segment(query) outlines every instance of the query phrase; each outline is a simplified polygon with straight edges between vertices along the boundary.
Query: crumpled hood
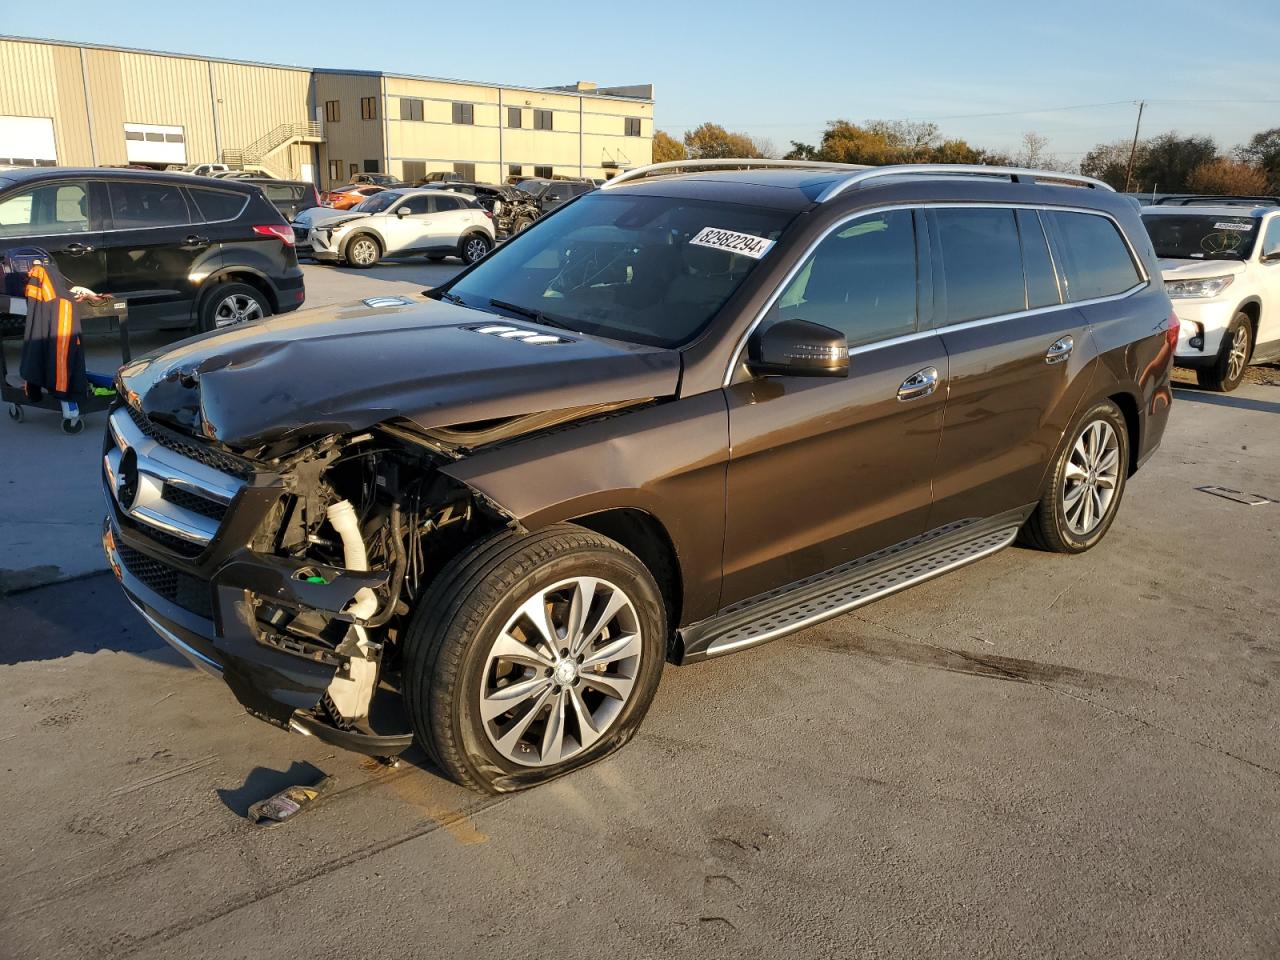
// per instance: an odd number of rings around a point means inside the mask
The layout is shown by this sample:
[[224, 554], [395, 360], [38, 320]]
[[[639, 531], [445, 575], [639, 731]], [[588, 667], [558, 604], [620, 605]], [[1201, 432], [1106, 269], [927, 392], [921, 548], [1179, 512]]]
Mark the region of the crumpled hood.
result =
[[[681, 371], [679, 352], [598, 339], [437, 301], [394, 298], [390, 305], [374, 300], [349, 306], [308, 310], [183, 341], [122, 368], [121, 375], [127, 398], [153, 419], [239, 449], [357, 431], [388, 420], [403, 419], [427, 429], [590, 405], [674, 396]], [[555, 337], [555, 342], [533, 343], [482, 330], [496, 326]]]
[[294, 223], [305, 228], [310, 228], [323, 225], [328, 226], [335, 226], [340, 223], [369, 216], [364, 212], [355, 212], [348, 210], [340, 210], [324, 207], [313, 207], [299, 213], [295, 218]]
[[1213, 260], [1191, 259], [1160, 259], [1159, 262], [1163, 278], [1167, 281], [1198, 279], [1242, 274], [1247, 266], [1242, 261], [1217, 259]]

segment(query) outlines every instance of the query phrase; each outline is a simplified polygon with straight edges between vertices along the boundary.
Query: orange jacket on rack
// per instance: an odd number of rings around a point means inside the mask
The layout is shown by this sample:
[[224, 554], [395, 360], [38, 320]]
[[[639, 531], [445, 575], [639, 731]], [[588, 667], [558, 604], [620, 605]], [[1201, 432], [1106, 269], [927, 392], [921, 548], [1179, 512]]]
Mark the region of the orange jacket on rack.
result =
[[25, 293], [27, 301], [27, 318], [19, 373], [29, 386], [46, 390], [60, 400], [82, 400], [88, 390], [79, 323], [76, 314], [76, 305], [70, 294], [67, 282], [55, 265], [49, 264], [35, 263], [29, 272]]

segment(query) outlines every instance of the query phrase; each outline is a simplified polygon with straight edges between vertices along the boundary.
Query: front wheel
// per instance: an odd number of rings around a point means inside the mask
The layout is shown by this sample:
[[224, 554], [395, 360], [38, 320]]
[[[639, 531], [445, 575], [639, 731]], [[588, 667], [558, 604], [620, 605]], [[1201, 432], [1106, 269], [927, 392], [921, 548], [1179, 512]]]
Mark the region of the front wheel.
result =
[[1220, 392], [1231, 392], [1239, 386], [1250, 358], [1252, 342], [1252, 323], [1248, 315], [1242, 312], [1236, 315], [1223, 336], [1218, 356], [1211, 367], [1196, 369], [1198, 386]]
[[382, 250], [377, 240], [372, 236], [365, 234], [360, 234], [350, 240], [346, 246], [345, 257], [347, 263], [356, 268], [367, 269], [377, 264], [381, 258]]
[[478, 234], [472, 234], [463, 238], [459, 247], [459, 255], [463, 262], [468, 265], [474, 264], [484, 257], [492, 249], [493, 244], [486, 235]]
[[637, 729], [657, 688], [666, 652], [666, 621], [662, 597], [651, 574], [632, 553], [606, 537], [573, 525], [558, 525], [530, 535], [501, 534], [461, 554], [440, 575], [414, 615], [407, 634], [404, 692], [417, 739], [448, 776], [471, 788], [494, 793], [518, 790], [549, 780], [607, 756], [627, 742]]
[[1042, 550], [1065, 553], [1082, 553], [1100, 542], [1113, 522], [1125, 487], [1129, 461], [1129, 433], [1123, 414], [1114, 402], [1105, 399], [1089, 408], [1081, 418], [1055, 461], [1037, 507], [1022, 529], [1022, 541]]

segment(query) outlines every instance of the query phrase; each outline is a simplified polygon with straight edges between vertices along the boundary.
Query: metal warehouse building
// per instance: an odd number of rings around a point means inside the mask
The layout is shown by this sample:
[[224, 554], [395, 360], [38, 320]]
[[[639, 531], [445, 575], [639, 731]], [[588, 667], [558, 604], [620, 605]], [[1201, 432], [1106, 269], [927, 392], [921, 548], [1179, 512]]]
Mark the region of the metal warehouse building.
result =
[[386, 172], [410, 182], [432, 171], [455, 171], [481, 181], [499, 182], [510, 175], [607, 177], [621, 170], [650, 162], [653, 127], [653, 86], [602, 87], [588, 82], [549, 88], [528, 88], [375, 72], [304, 68], [13, 37], [0, 37], [0, 165], [106, 165], [134, 163], [158, 166], [212, 161], [266, 169], [278, 176], [312, 180], [326, 187], [347, 181], [354, 172]]

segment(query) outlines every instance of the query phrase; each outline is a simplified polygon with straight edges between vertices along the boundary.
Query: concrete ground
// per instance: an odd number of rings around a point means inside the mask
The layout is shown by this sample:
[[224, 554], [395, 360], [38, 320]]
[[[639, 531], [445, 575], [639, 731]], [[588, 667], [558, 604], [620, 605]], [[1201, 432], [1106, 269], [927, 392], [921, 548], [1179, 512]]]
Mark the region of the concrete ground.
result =
[[[0, 958], [591, 957], [1274, 958], [1280, 954], [1280, 501], [1252, 507], [1197, 491], [1215, 483], [1280, 500], [1280, 388], [1268, 369], [1228, 396], [1180, 388], [1163, 449], [1126, 489], [1125, 502], [1108, 538], [1088, 556], [1065, 558], [1017, 548], [792, 637], [731, 658], [668, 671], [637, 739], [619, 755], [539, 790], [497, 799], [443, 782], [419, 756], [395, 770], [265, 726], [243, 713], [220, 683], [187, 667], [144, 627], [105, 574], [0, 597]], [[250, 826], [249, 804], [293, 783], [336, 777], [334, 792], [299, 819], [270, 830]], [[28, 490], [24, 511], [0, 532], [6, 558], [71, 479]], [[0, 425], [0, 446], [40, 435], [35, 425]], [[0, 459], [0, 489], [13, 489], [14, 457]]]

